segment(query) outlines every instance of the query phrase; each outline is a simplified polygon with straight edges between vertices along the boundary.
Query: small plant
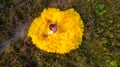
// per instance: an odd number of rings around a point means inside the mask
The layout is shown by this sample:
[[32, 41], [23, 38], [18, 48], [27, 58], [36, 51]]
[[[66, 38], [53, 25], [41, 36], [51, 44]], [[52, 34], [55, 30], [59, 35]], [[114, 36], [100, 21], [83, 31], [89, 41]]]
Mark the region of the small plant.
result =
[[111, 25], [114, 21], [112, 19], [107, 21], [110, 23]]
[[113, 61], [110, 60], [106, 60], [106, 62], [108, 62], [110, 66], [111, 67], [118, 67], [118, 65], [116, 60], [111, 60]]
[[97, 4], [96, 13], [98, 16], [103, 16], [107, 11], [106, 12], [104, 4], [99, 4], [98, 6]]
[[116, 61], [117, 60], [114, 60], [110, 62], [111, 66], [114, 67], [118, 67], [118, 65]]

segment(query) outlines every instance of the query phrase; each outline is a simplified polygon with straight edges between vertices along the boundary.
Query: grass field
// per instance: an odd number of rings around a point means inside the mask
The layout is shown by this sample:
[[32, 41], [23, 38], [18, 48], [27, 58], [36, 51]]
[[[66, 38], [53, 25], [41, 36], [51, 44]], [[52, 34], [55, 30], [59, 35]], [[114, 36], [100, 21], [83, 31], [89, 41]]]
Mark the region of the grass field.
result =
[[[120, 0], [0, 0], [0, 67], [120, 67]], [[62, 10], [65, 10], [70, 8], [74, 8], [81, 16], [84, 22], [85, 28], [82, 44], [79, 47], [79, 49], [73, 50], [69, 53], [61, 55], [59, 54], [52, 53], [48, 53], [39, 49], [33, 45], [30, 38], [26, 36], [29, 26], [34, 19], [34, 18], [38, 17], [43, 10], [44, 8], [48, 8], [49, 7], [53, 7], [58, 8]]]

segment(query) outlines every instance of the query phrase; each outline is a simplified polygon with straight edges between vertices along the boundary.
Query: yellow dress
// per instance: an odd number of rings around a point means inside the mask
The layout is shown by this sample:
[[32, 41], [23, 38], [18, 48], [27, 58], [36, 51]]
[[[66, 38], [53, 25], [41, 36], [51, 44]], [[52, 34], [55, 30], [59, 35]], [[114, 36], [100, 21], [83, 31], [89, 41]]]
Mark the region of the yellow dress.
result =
[[82, 20], [79, 14], [80, 13], [78, 13], [72, 8], [64, 11], [60, 11], [60, 9], [54, 8], [47, 8], [49, 9], [44, 9], [43, 11], [39, 17], [35, 18], [30, 27], [28, 32], [28, 36], [32, 38], [33, 45], [34, 43], [39, 49], [49, 52], [62, 54], [70, 52], [70, 51], [79, 47], [79, 45], [81, 45], [83, 33], [84, 31], [84, 25]]

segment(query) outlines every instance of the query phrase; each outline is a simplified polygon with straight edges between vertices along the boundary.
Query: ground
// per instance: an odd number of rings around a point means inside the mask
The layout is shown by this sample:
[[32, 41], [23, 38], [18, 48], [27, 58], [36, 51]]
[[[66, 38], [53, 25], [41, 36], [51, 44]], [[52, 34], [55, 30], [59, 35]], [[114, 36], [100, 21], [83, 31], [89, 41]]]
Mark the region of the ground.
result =
[[[0, 0], [0, 66], [9, 67], [120, 67], [120, 1], [118, 0]], [[39, 49], [33, 45], [30, 38], [26, 36], [29, 26], [33, 20], [35, 18], [40, 15], [40, 14], [44, 8], [48, 8], [49, 7], [53, 7], [58, 8], [62, 10], [65, 10], [70, 8], [74, 8], [81, 16], [84, 22], [85, 28], [82, 45], [79, 46], [79, 49], [74, 50], [69, 53], [63, 55], [52, 53], [48, 53]]]

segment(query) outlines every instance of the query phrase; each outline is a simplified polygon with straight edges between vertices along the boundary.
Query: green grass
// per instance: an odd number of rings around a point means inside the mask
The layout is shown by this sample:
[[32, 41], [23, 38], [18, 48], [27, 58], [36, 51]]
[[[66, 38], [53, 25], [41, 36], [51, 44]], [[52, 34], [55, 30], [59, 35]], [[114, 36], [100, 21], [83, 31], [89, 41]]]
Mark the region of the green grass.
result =
[[[11, 67], [119, 67], [120, 65], [120, 21], [120, 12], [120, 5], [119, 7], [120, 1], [118, 0], [113, 0], [115, 1], [109, 0], [103, 0], [105, 1], [99, 0], [91, 0], [93, 1], [85, 0], [75, 0], [77, 1], [71, 0], [23, 0], [24, 1], [20, 0], [21, 1], [15, 0], [0, 0], [0, 51], [1, 50], [1, 45], [6, 45], [2, 43], [4, 42], [8, 42], [6, 41], [11, 40], [6, 48], [3, 52], [1, 51], [0, 52], [0, 67], [6, 66]], [[70, 8], [74, 8], [81, 16], [84, 22], [85, 28], [82, 45], [80, 45], [79, 49], [73, 50], [70, 53], [62, 55], [53, 53], [48, 53], [39, 49], [32, 44], [31, 39], [26, 37], [26, 35], [22, 37], [18, 37], [18, 38], [13, 35], [15, 35], [17, 30], [16, 28], [18, 28], [22, 29], [23, 25], [27, 23], [31, 23], [34, 18], [40, 15], [40, 13], [43, 9], [48, 7], [54, 7], [59, 8], [63, 10]], [[13, 38], [17, 38], [18, 39], [13, 39]]]

